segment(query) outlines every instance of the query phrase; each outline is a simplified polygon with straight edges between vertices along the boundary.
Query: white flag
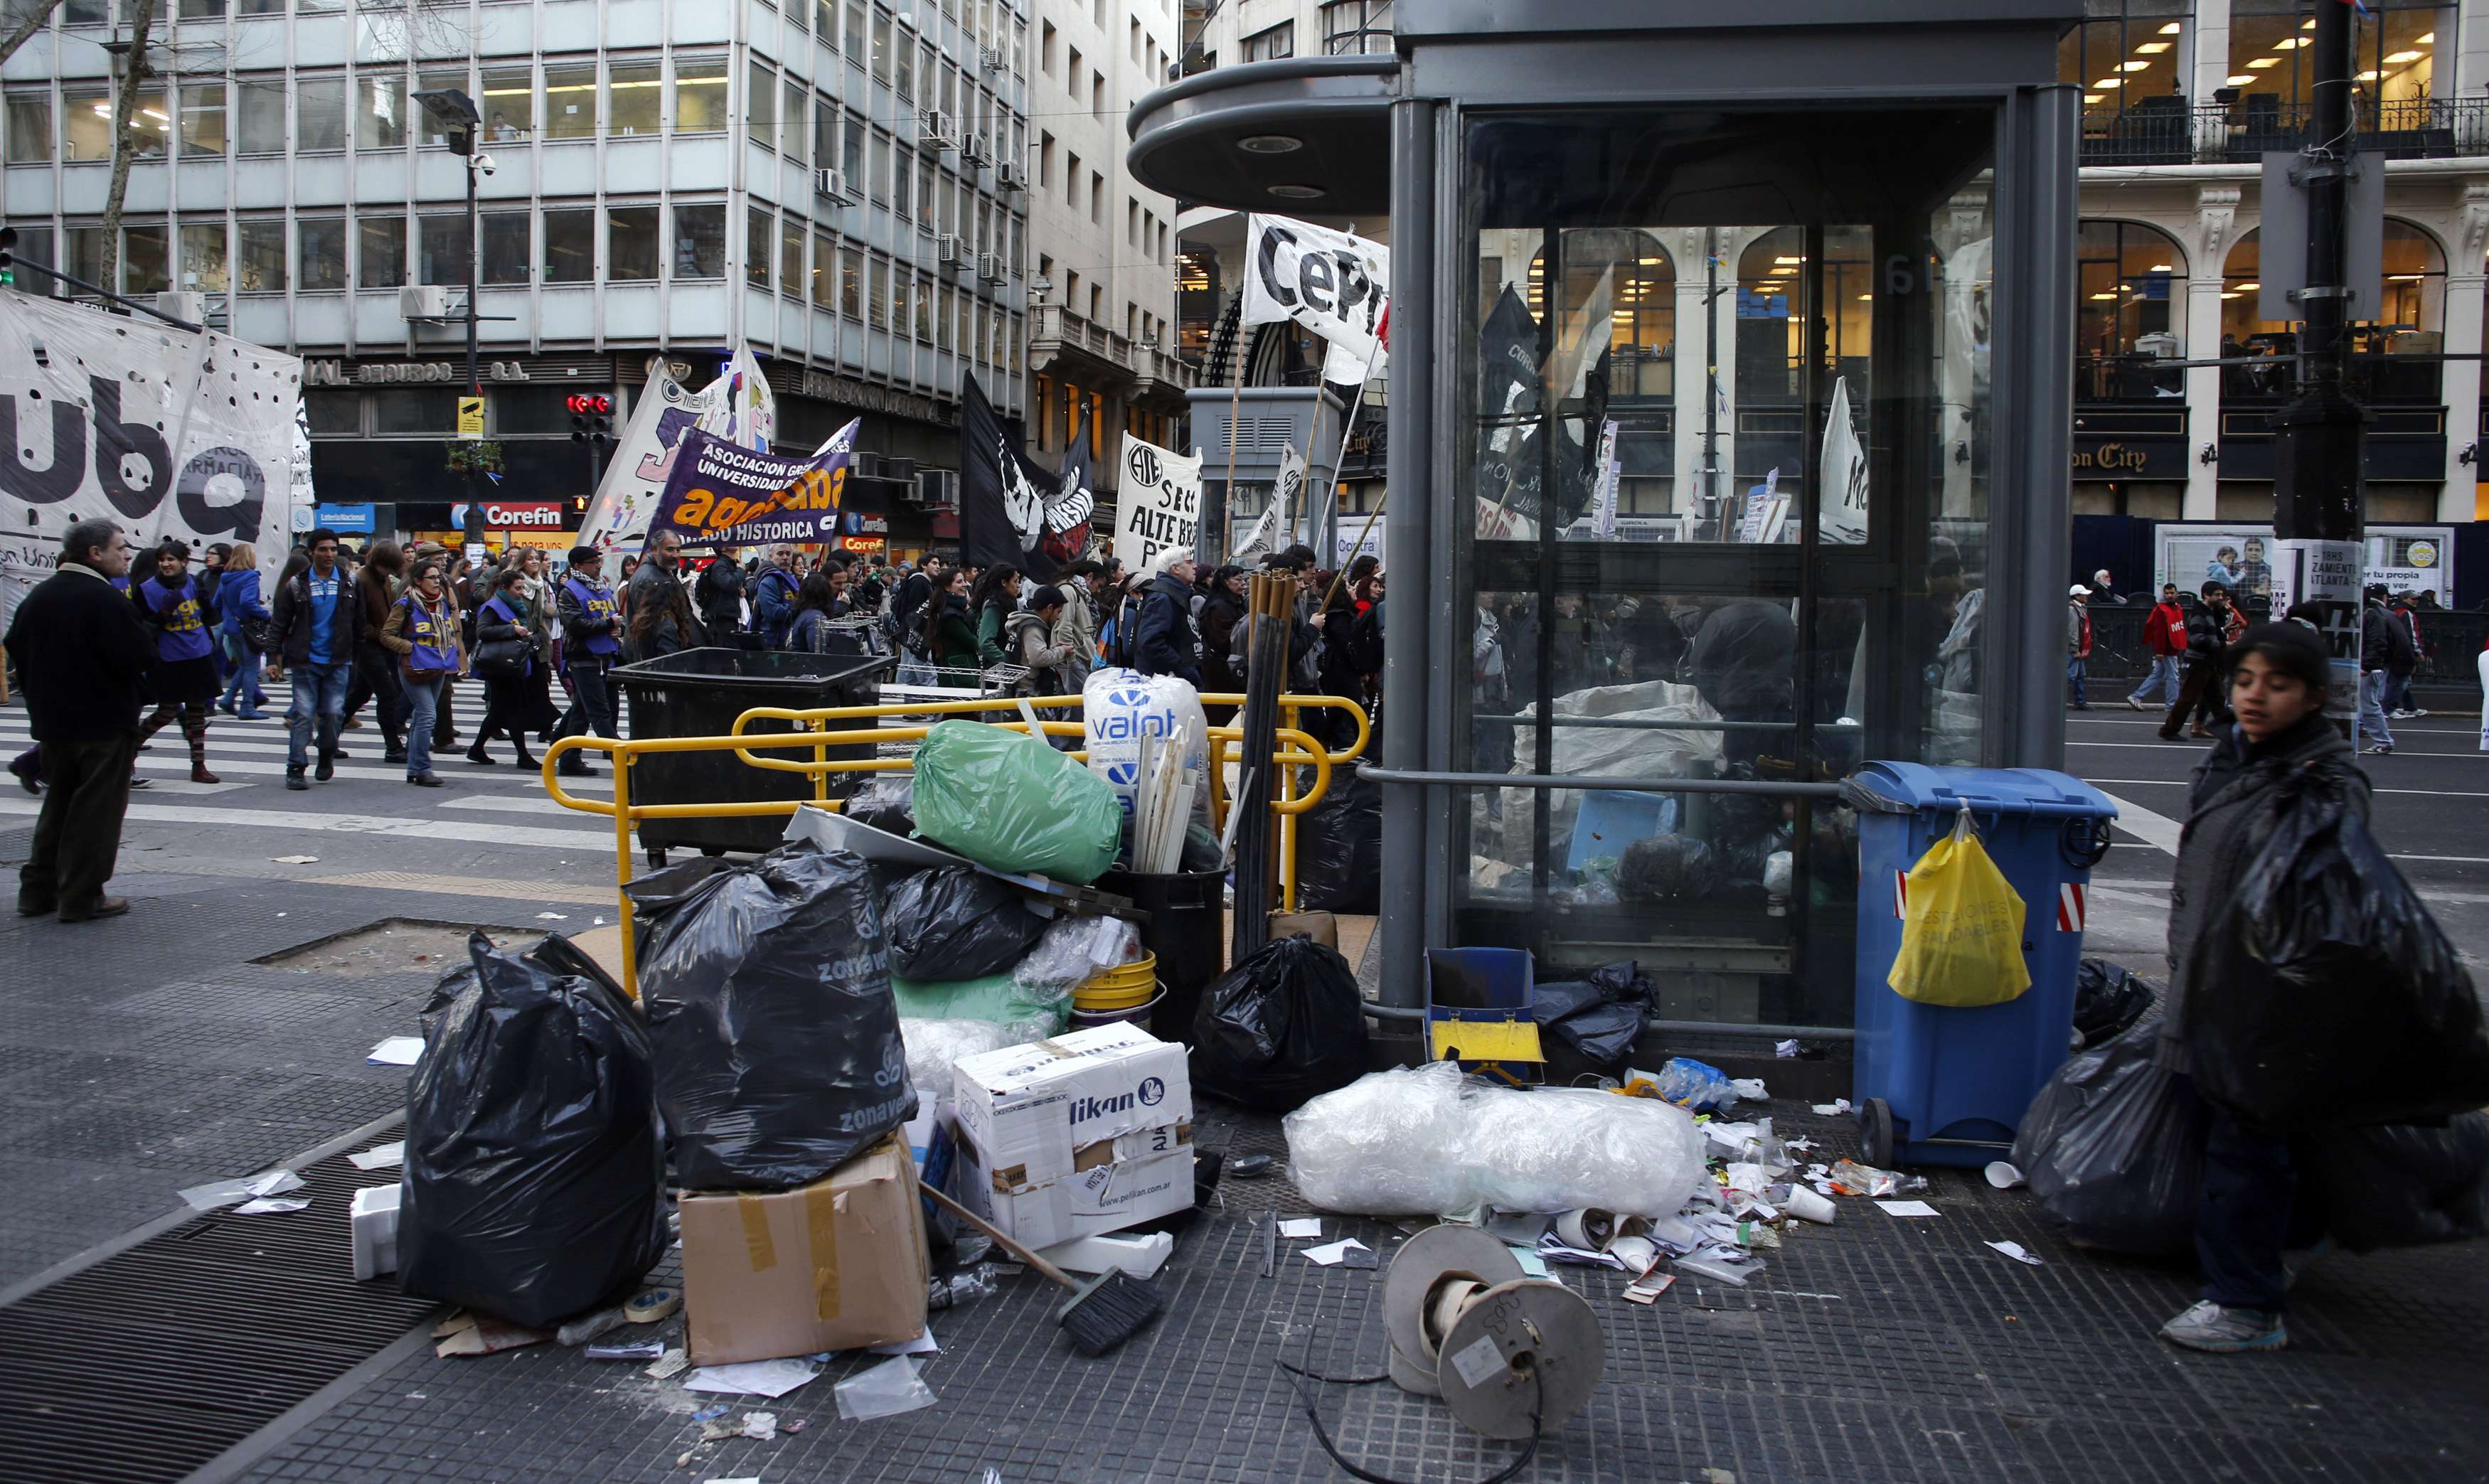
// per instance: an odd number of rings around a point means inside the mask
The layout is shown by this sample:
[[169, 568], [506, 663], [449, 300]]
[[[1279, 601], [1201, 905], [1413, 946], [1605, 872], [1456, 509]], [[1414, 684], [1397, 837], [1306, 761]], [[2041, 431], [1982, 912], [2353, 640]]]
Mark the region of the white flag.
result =
[[1202, 489], [1200, 454], [1187, 457], [1144, 442], [1126, 432], [1122, 439], [1119, 486], [1114, 522], [1113, 554], [1132, 572], [1148, 571], [1160, 551], [1196, 545]]
[[1816, 501], [1821, 526], [1820, 541], [1828, 544], [1864, 545], [1868, 534], [1868, 467], [1865, 453], [1852, 429], [1845, 377], [1837, 378], [1829, 408], [1818, 466], [1819, 486]]
[[1594, 534], [1601, 539], [1614, 538], [1616, 527], [1620, 469], [1617, 447], [1618, 427], [1616, 420], [1610, 419], [1604, 423], [1599, 453], [1600, 473], [1595, 505]]
[[581, 528], [580, 542], [608, 550], [636, 550], [644, 539], [683, 432], [691, 426], [765, 453], [775, 433], [775, 395], [748, 347], [739, 347], [722, 373], [698, 392], [687, 390], [668, 372], [662, 360], [652, 358], [647, 382], [636, 398], [631, 416], [610, 451], [608, 463]]
[[1327, 342], [1326, 379], [1359, 383], [1385, 370], [1388, 319], [1388, 248], [1359, 237], [1289, 218], [1255, 214], [1248, 218], [1247, 256], [1242, 323], [1248, 326], [1293, 320]]

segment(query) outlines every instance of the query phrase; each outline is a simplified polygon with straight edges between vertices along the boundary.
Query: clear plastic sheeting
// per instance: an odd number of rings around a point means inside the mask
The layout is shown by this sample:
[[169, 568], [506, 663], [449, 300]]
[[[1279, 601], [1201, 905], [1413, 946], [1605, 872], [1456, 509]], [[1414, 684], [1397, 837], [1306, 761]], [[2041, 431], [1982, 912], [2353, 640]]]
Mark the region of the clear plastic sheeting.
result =
[[1014, 968], [1013, 977], [1019, 985], [1059, 996], [1101, 972], [1138, 960], [1143, 956], [1138, 928], [1123, 919], [1106, 917], [1077, 917], [1066, 915], [1049, 924], [1033, 949]]
[[1594, 1208], [1625, 1214], [1661, 1215], [1678, 1213], [1705, 1179], [1703, 1135], [1684, 1110], [1647, 1099], [1560, 1088], [1523, 1092], [1466, 1082], [1453, 1063], [1433, 1064], [1368, 1075], [1348, 1087], [1314, 1099], [1284, 1121], [1294, 1180], [1310, 1203], [1327, 1210], [1375, 1215], [1442, 1214], [1479, 1208], [1544, 1213]]
[[986, 1020], [956, 1018], [901, 1018], [900, 1030], [906, 1048], [908, 1079], [923, 1102], [949, 1096], [954, 1084], [953, 1066], [962, 1057], [1019, 1043], [1005, 1025]]

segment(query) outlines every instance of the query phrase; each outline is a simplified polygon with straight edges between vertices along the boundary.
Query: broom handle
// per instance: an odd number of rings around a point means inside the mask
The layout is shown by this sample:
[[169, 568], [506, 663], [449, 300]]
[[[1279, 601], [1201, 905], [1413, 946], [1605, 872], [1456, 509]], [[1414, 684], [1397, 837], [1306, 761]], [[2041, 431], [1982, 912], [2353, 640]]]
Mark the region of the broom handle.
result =
[[986, 1235], [1011, 1254], [1054, 1282], [1076, 1292], [1082, 1286], [1059, 1269], [937, 1189], [920, 1183], [920, 1192]]

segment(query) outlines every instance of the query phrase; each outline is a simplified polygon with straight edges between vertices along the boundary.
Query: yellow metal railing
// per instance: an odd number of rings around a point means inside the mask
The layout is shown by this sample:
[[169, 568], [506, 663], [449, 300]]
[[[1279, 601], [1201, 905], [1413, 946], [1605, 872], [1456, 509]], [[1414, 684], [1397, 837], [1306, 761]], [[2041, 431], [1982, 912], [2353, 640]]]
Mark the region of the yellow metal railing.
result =
[[[832, 758], [829, 748], [922, 742], [930, 725], [879, 726], [884, 718], [1008, 716], [988, 723], [1013, 731], [1029, 731], [1018, 707], [1056, 708], [1080, 704], [1078, 696], [903, 703], [800, 710], [758, 706], [741, 714], [727, 736], [631, 739], [575, 736], [555, 741], [541, 756], [541, 776], [549, 796], [563, 808], [609, 816], [615, 823], [623, 987], [637, 998], [632, 907], [625, 888], [632, 878], [634, 828], [643, 819], [790, 816], [807, 802], [835, 811], [842, 803], [827, 794], [831, 774], [912, 771], [913, 757]], [[1295, 907], [1294, 844], [1296, 817], [1316, 806], [1327, 794], [1333, 768], [1359, 757], [1371, 735], [1364, 708], [1345, 698], [1288, 695], [1280, 699], [1288, 725], [1277, 728], [1272, 764], [1277, 779], [1270, 806], [1282, 824], [1280, 874], [1283, 906]], [[708, 803], [639, 804], [631, 798], [631, 767], [651, 755], [729, 751], [754, 768], [810, 775], [815, 798]], [[577, 796], [562, 786], [557, 766], [563, 757], [591, 751], [605, 754], [613, 766], [613, 801]], [[1241, 759], [1241, 728], [1232, 726], [1210, 728], [1213, 824], [1223, 827], [1230, 805], [1224, 793], [1223, 767]], [[1304, 709], [1337, 709], [1355, 717], [1358, 736], [1348, 748], [1333, 753], [1294, 724]], [[1049, 736], [1085, 736], [1079, 721], [1040, 719], [1039, 731]], [[777, 734], [748, 731], [755, 722], [781, 722], [799, 728]], [[1242, 705], [1241, 696], [1208, 695], [1206, 703]], [[813, 757], [761, 756], [757, 754], [809, 750]], [[1297, 774], [1311, 768], [1311, 783], [1300, 793]], [[828, 729], [843, 722], [866, 722], [862, 728]], [[1065, 755], [1085, 762], [1085, 751]]]

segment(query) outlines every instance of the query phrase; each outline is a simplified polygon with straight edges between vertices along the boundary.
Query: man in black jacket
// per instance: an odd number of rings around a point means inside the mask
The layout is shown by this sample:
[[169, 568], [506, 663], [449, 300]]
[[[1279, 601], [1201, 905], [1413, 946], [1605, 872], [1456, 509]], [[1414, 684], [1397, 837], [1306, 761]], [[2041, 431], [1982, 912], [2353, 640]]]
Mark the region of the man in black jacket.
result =
[[1192, 587], [1195, 566], [1189, 548], [1177, 548], [1165, 553], [1134, 622], [1131, 665], [1143, 673], [1174, 675], [1199, 688], [1202, 682], [1196, 659], [1191, 614]]
[[26, 917], [57, 912], [63, 922], [80, 922], [127, 913], [129, 900], [102, 895], [113, 870], [131, 781], [144, 676], [157, 649], [132, 603], [111, 585], [130, 568], [131, 551], [121, 527], [92, 519], [71, 527], [64, 539], [59, 570], [29, 593], [17, 609], [3, 642], [17, 667], [47, 786], [26, 863], [21, 869], [18, 912]]
[[[2186, 646], [2183, 673], [2178, 698], [2167, 713], [2158, 734], [2164, 740], [2180, 740], [2180, 726], [2193, 713], [2208, 689], [2219, 683], [2220, 657], [2227, 643], [2226, 626], [2229, 615], [2228, 589], [2218, 582], [2206, 582], [2201, 588], [2201, 602], [2189, 610], [2185, 619]], [[2213, 736], [2198, 716], [2189, 734], [2201, 739]]]

